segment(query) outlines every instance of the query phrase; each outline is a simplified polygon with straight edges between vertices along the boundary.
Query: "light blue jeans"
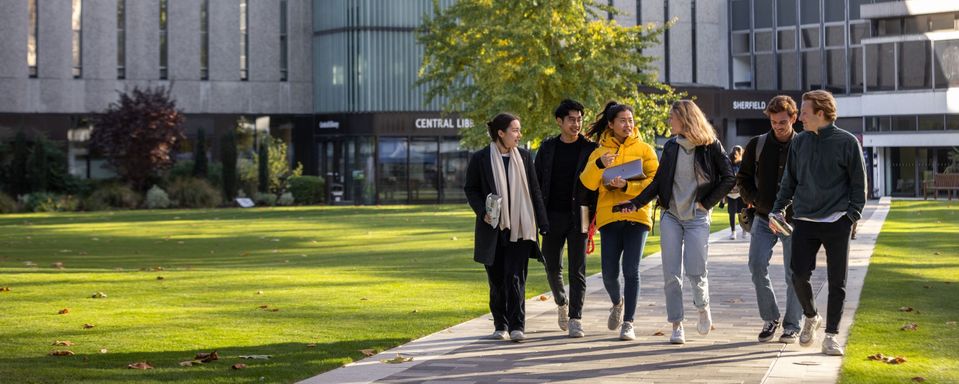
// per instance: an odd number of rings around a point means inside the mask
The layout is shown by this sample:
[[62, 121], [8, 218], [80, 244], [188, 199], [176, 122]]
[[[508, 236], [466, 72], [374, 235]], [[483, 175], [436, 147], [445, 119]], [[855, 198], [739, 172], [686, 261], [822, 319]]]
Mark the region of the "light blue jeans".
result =
[[672, 323], [684, 321], [683, 294], [683, 279], [684, 271], [691, 284], [693, 293], [693, 303], [696, 308], [703, 309], [707, 307], [709, 302], [707, 271], [708, 240], [710, 233], [710, 213], [697, 208], [693, 219], [683, 221], [667, 211], [662, 214], [660, 228], [661, 251], [667, 314], [667, 320]]
[[774, 247], [778, 241], [782, 240], [786, 287], [786, 316], [782, 318], [783, 330], [801, 331], [801, 317], [803, 312], [793, 285], [793, 273], [790, 265], [792, 254], [791, 237], [781, 237], [771, 232], [768, 225], [768, 219], [756, 213], [751, 229], [750, 243], [748, 257], [748, 266], [755, 287], [760, 316], [765, 321], [775, 321], [780, 320], [781, 313], [769, 275], [768, 270]]

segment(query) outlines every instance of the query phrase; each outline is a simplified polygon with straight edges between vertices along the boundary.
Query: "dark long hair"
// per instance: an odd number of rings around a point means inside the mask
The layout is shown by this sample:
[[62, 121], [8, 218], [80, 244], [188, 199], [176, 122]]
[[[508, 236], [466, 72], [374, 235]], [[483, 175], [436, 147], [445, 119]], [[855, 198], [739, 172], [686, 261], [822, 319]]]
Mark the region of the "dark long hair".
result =
[[519, 119], [518, 117], [512, 114], [503, 112], [498, 114], [491, 120], [486, 123], [488, 129], [488, 133], [492, 141], [497, 142], [499, 141], [498, 131], [506, 131], [512, 122]]
[[621, 104], [615, 101], [609, 101], [603, 109], [603, 112], [598, 115], [596, 120], [591, 124], [587, 132], [587, 136], [592, 137], [593, 141], [597, 141], [608, 126], [616, 117], [620, 112], [625, 111], [633, 112], [633, 109], [629, 105]]

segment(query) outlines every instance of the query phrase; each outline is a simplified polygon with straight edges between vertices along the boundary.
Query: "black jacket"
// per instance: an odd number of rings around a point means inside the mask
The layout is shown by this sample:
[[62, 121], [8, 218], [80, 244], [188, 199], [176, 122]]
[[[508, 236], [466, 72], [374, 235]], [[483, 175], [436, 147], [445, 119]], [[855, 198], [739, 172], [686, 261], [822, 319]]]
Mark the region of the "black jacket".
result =
[[[580, 134], [576, 143], [579, 155], [577, 162], [576, 177], [572, 180], [573, 185], [573, 199], [570, 203], [570, 208], [573, 213], [574, 222], [578, 223], [580, 219], [580, 211], [578, 207], [584, 205], [588, 206], [591, 218], [595, 214], [598, 192], [587, 189], [580, 181], [578, 176], [584, 169], [590, 155], [598, 145]], [[542, 194], [544, 203], [549, 201], [553, 162], [557, 143], [560, 139], [559, 135], [547, 139], [542, 143], [536, 155], [534, 165]]]
[[[731, 164], [720, 142], [716, 140], [712, 144], [697, 146], [694, 155], [697, 174], [703, 176], [709, 182], [696, 190], [696, 201], [703, 205], [705, 209], [711, 209], [734, 187], [736, 180], [732, 171]], [[647, 204], [655, 198], [658, 198], [658, 205], [664, 209], [668, 209], [672, 197], [674, 176], [679, 148], [676, 136], [667, 141], [664, 145], [659, 168], [651, 184], [630, 202], [640, 207]]]
[[[476, 215], [474, 233], [474, 261], [487, 265], [493, 265], [497, 244], [501, 241], [500, 230], [491, 226], [484, 221], [486, 200], [487, 195], [496, 191], [490, 156], [490, 147], [488, 146], [473, 154], [468, 164], [466, 179], [464, 189], [468, 203]], [[519, 149], [525, 168], [533, 205], [536, 223], [541, 233], [549, 232], [549, 225], [544, 204], [529, 151], [524, 149]], [[542, 260], [541, 250], [537, 247], [530, 247], [534, 250], [530, 257]]]
[[[774, 133], [770, 131], [765, 137], [761, 135], [751, 138], [744, 149], [742, 162], [737, 177], [737, 183], [742, 198], [745, 203], [753, 205], [756, 209], [756, 213], [765, 217], [771, 212], [785, 168], [791, 140], [784, 143], [779, 142], [776, 138]], [[756, 156], [757, 143], [761, 138], [765, 138], [764, 148], [757, 162]], [[787, 220], [792, 218], [792, 209], [786, 209]]]

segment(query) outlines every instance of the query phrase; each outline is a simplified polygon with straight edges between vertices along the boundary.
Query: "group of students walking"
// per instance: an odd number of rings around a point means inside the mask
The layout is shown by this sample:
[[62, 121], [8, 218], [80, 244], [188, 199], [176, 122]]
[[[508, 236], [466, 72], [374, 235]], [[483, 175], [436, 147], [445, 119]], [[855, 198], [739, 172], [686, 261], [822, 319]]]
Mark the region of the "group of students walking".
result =
[[[712, 328], [707, 267], [711, 209], [725, 199], [733, 216], [742, 208], [754, 209], [747, 266], [755, 286], [760, 317], [765, 321], [757, 340], [771, 341], [781, 326], [780, 342], [809, 346], [822, 322], [809, 283], [820, 245], [826, 248], [829, 295], [823, 353], [842, 356], [843, 351], [836, 339], [844, 298], [851, 226], [860, 218], [865, 202], [865, 173], [861, 147], [853, 135], [835, 126], [836, 108], [834, 97], [824, 90], [804, 93], [801, 110], [789, 96], [775, 96], [764, 110], [771, 123], [771, 132], [752, 138], [739, 154], [727, 155], [714, 130], [696, 104], [688, 99], [675, 102], [671, 107], [669, 121], [671, 136], [658, 159], [654, 147], [640, 139], [630, 106], [610, 101], [583, 133], [584, 105], [564, 99], [553, 112], [561, 134], [544, 140], [534, 160], [528, 150], [519, 147], [522, 136], [520, 118], [503, 112], [487, 123], [491, 144], [471, 156], [464, 189], [470, 206], [476, 214], [474, 260], [486, 266], [495, 339], [521, 341], [525, 339], [525, 288], [529, 259], [542, 260], [557, 308], [558, 326], [573, 338], [586, 336], [581, 318], [586, 290], [586, 257], [592, 227], [598, 228], [602, 239], [601, 262], [603, 282], [611, 303], [607, 326], [623, 340], [635, 340], [634, 322], [640, 287], [639, 265], [653, 221], [653, 200], [660, 209], [659, 227], [667, 320], [672, 324], [671, 343], [685, 344], [683, 283], [688, 279], [697, 313], [696, 331], [705, 337]], [[774, 245], [782, 241], [787, 288], [785, 315], [781, 314], [768, 272]], [[638, 177], [603, 177], [607, 169], [630, 164], [642, 164]], [[770, 221], [779, 214], [795, 227], [791, 234]], [[569, 293], [565, 289], [562, 253], [565, 245], [568, 261]], [[796, 133], [792, 125], [801, 117], [805, 132]], [[495, 213], [489, 211], [489, 197], [499, 198]]]

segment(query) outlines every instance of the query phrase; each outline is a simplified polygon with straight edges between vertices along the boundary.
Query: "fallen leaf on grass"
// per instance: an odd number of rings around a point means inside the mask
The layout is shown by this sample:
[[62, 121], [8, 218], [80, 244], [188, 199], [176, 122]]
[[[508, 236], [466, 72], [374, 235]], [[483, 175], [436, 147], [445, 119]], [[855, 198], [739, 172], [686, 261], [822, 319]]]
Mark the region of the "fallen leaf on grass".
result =
[[410, 312], [411, 314], [415, 314], [419, 312], [417, 311], [419, 310], [415, 309]]
[[262, 309], [266, 309], [270, 306], [266, 305], [260, 305], [259, 308]]
[[267, 360], [273, 357], [271, 356], [273, 355], [240, 355], [242, 356], [237, 356], [242, 359], [263, 360]]
[[275, 312], [281, 311], [280, 310], [279, 308], [272, 308], [268, 311]]
[[264, 293], [262, 292], [264, 291], [260, 290], [256, 292], [257, 295], [261, 295]]
[[104, 354], [108, 353], [108, 350], [104, 348], [103, 348], [99, 350], [99, 353]]
[[906, 312], [912, 312], [914, 309], [912, 307], [904, 306], [899, 308], [899, 311]]
[[664, 336], [664, 333], [661, 331], [657, 331], [652, 335], [655, 336]]
[[411, 361], [414, 359], [411, 357], [407, 357], [400, 354], [397, 354], [393, 359], [383, 360], [381, 360], [381, 362], [389, 364], [399, 364]]
[[87, 323], [88, 324], [84, 324], [83, 327], [85, 329], [90, 329], [95, 327], [95, 325]]
[[67, 308], [65, 308], [58, 311], [58, 314], [67, 314], [69, 313], [69, 309]]
[[870, 360], [884, 362], [888, 364], [901, 364], [907, 361], [906, 357], [900, 356], [886, 356], [881, 353], [876, 354], [866, 357]]
[[318, 345], [315, 343], [310, 343], [305, 346], [308, 348], [314, 348]]
[[219, 360], [219, 356], [217, 352], [218, 351], [214, 351], [210, 353], [205, 353], [201, 352], [196, 354], [195, 356], [195, 360], [198, 360], [204, 363], [210, 362], [212, 361]]
[[48, 354], [51, 356], [71, 356], [75, 355], [75, 353], [69, 350], [55, 350], [51, 352]]
[[365, 297], [363, 297], [359, 300], [363, 301], [367, 301], [369, 299]]
[[105, 293], [101, 292], [94, 292], [91, 297], [95, 299], [102, 298], [106, 298], [108, 297]]
[[198, 365], [203, 363], [197, 360], [192, 360], [190, 361], [184, 361], [177, 363], [180, 365], [178, 366], [186, 367], [190, 367], [194, 365]]
[[64, 269], [64, 264], [61, 262], [56, 262], [52, 264], [52, 267], [59, 269]]
[[0, 287], [0, 292], [10, 292], [11, 290], [11, 288], [7, 287]]
[[902, 330], [908, 330], [913, 331], [917, 330], [918, 324], [916, 323], [909, 323], [904, 325], [899, 329]]
[[923, 377], [916, 376], [918, 377], [912, 377], [911, 381], [916, 382], [924, 382], [927, 380]]
[[56, 346], [72, 346], [76, 344], [70, 341], [63, 341], [57, 340], [51, 345]]
[[137, 362], [128, 365], [127, 368], [132, 369], [146, 370], [147, 369], [151, 369], [155, 368], [146, 362]]
[[371, 357], [377, 354], [377, 352], [373, 349], [363, 349], [359, 350], [363, 355], [367, 357]]
[[166, 279], [162, 276], [158, 276], [157, 275], [156, 280], [163, 280]]
[[247, 368], [246, 364], [238, 363], [231, 366], [231, 368], [235, 370], [238, 370]]
[[885, 358], [885, 357], [882, 353], [878, 353], [876, 354], [867, 356], [867, 359], [870, 360], [884, 360]]

